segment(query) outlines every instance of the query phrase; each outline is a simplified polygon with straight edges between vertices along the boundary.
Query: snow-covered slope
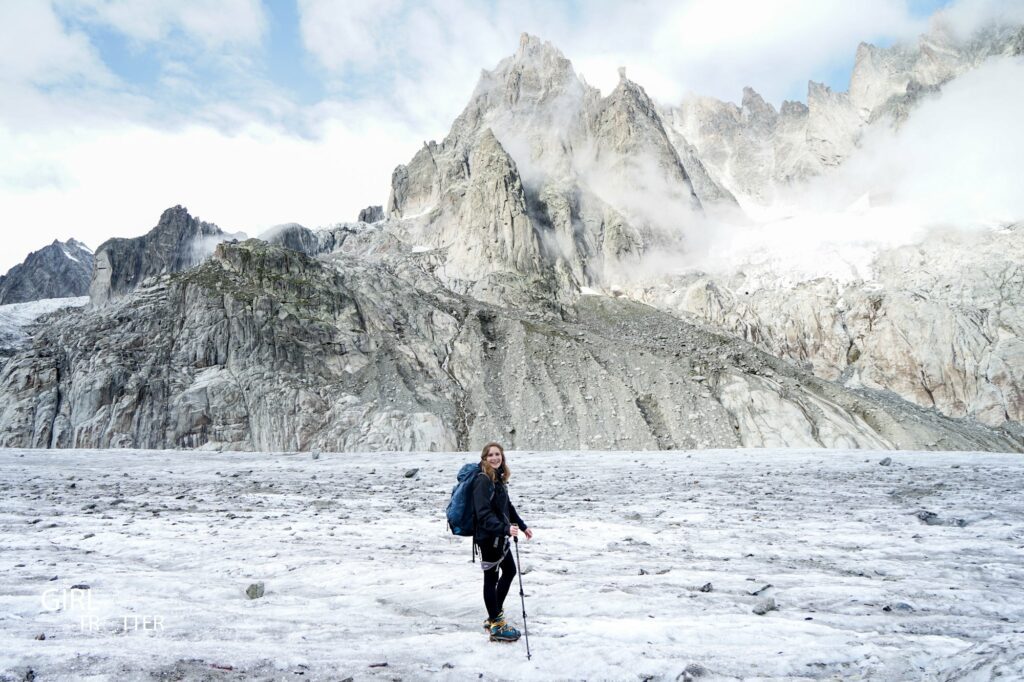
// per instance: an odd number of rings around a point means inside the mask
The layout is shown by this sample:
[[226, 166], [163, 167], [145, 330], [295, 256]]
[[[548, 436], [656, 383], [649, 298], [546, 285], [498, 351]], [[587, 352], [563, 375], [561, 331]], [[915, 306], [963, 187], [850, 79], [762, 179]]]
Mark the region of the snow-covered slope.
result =
[[[510, 453], [512, 497], [536, 536], [519, 544], [532, 660], [526, 660], [525, 639], [514, 645], [489, 643], [483, 632], [480, 565], [470, 563], [470, 545], [447, 534], [442, 512], [459, 466], [479, 454], [260, 454], [133, 451], [0, 451], [0, 569], [4, 576], [0, 630], [0, 678], [73, 679], [321, 679], [562, 680], [566, 679], [727, 680], [1018, 680], [1024, 678], [1024, 512], [1018, 494], [1024, 463], [1019, 455], [843, 451], [570, 452]], [[523, 625], [516, 586], [504, 604], [510, 621]], [[250, 601], [244, 591], [255, 582], [264, 583], [264, 597]]]
[[5, 357], [11, 354], [29, 338], [25, 328], [39, 318], [45, 315], [67, 307], [82, 307], [89, 301], [87, 295], [75, 298], [67, 298], [45, 299], [22, 303], [0, 305], [0, 359], [0, 368]]

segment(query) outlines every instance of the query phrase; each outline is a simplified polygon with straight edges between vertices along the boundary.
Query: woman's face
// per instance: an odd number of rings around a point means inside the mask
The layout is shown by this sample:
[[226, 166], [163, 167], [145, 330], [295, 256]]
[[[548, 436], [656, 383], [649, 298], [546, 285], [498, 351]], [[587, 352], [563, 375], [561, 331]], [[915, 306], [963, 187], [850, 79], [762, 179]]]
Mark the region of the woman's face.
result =
[[498, 469], [502, 463], [502, 454], [500, 449], [494, 446], [493, 446], [487, 451], [486, 460], [493, 469]]

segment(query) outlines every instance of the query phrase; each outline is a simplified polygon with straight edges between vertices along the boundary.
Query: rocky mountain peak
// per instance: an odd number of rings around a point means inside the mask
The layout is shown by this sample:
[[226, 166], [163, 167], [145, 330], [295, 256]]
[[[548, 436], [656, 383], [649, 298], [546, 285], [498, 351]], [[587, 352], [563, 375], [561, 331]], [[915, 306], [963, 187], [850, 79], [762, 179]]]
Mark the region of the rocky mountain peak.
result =
[[607, 112], [613, 111], [620, 112], [620, 122], [632, 127], [643, 124], [662, 129], [661, 118], [656, 106], [641, 86], [625, 77], [625, 71], [623, 68], [620, 72], [621, 77], [617, 85], [600, 104], [601, 116], [605, 116]]
[[849, 92], [850, 98], [865, 120], [876, 120], [886, 113], [897, 114], [891, 118], [898, 124], [920, 95], [930, 93], [950, 80], [977, 66], [990, 57], [1003, 55], [1012, 56], [1024, 53], [1024, 28], [1018, 25], [1007, 25], [996, 22], [984, 25], [968, 35], [963, 35], [947, 22], [940, 19], [932, 23], [928, 31], [912, 44], [898, 44], [883, 48], [862, 42], [858, 47]]
[[157, 224], [147, 236], [170, 232], [175, 234], [196, 236], [215, 235], [220, 235], [224, 232], [214, 224], [202, 221], [192, 216], [184, 206], [178, 205], [164, 210]]
[[618, 157], [613, 163], [623, 174], [622, 181], [629, 185], [633, 184], [642, 186], [654, 178], [635, 177], [637, 168], [653, 161], [657, 174], [667, 181], [671, 194], [688, 197], [687, 202], [692, 208], [700, 205], [678, 153], [669, 138], [659, 110], [641, 86], [623, 76], [615, 88], [598, 106], [591, 125], [599, 157], [611, 154]]
[[[652, 221], [643, 207], [670, 204], [684, 212], [701, 207], [686, 168], [668, 135], [658, 109], [641, 86], [628, 79], [622, 69], [619, 85], [606, 97], [577, 77], [570, 61], [549, 43], [526, 34], [516, 52], [482, 75], [473, 96], [441, 145], [428, 145], [393, 173], [387, 216], [403, 221], [400, 229], [411, 243], [447, 249], [446, 276], [469, 280], [509, 271], [550, 274], [568, 263], [578, 281], [587, 282], [621, 256], [636, 258], [646, 240], [628, 224], [627, 214], [648, 227]], [[732, 199], [706, 175], [693, 153], [684, 151], [689, 166], [704, 179], [705, 197]]]
[[881, 49], [867, 43], [861, 43], [858, 47], [851, 77], [849, 93], [851, 99], [866, 119], [874, 110], [892, 97], [901, 95], [905, 91], [913, 58], [908, 52], [897, 46], [887, 49]]
[[87, 292], [93, 267], [93, 253], [83, 244], [73, 239], [63, 242], [55, 239], [52, 243], [28, 255], [25, 260], [0, 278], [0, 304], [20, 303], [44, 299], [84, 296]]
[[[86, 244], [73, 238], [69, 238], [64, 244], [66, 246], [72, 251], [83, 251], [91, 255], [93, 252]], [[55, 240], [54, 244], [60, 244], [59, 240]]]
[[519, 48], [513, 55], [502, 60], [493, 71], [483, 71], [472, 99], [470, 109], [475, 102], [481, 109], [514, 108], [521, 106], [534, 106], [551, 100], [567, 90], [579, 90], [582, 85], [575, 73], [569, 60], [551, 43], [525, 33], [521, 36]]
[[807, 88], [807, 98], [809, 108], [813, 108], [814, 104], [826, 101], [833, 93], [831, 87], [823, 83], [809, 80]]
[[835, 92], [827, 85], [809, 80], [808, 87], [808, 106], [809, 112], [805, 136], [807, 149], [824, 166], [836, 166], [843, 162], [855, 148], [864, 122], [863, 113], [858, 111], [847, 92]]
[[357, 222], [370, 223], [377, 223], [385, 218], [383, 207], [379, 205], [371, 205], [361, 210], [358, 215]]
[[808, 107], [803, 103], [799, 101], [789, 100], [784, 100], [780, 108], [780, 117], [787, 118], [797, 118], [805, 116], [808, 114]]
[[585, 85], [575, 72], [570, 61], [552, 44], [525, 33], [515, 53], [499, 62], [494, 69], [483, 71], [471, 98], [441, 145], [425, 147], [409, 165], [397, 168], [392, 184], [393, 196], [388, 205], [388, 215], [419, 213], [429, 205], [435, 205], [443, 191], [436, 175], [437, 156], [449, 153], [456, 155], [453, 181], [463, 177], [461, 168], [482, 129], [490, 127], [503, 142], [515, 137], [519, 141], [515, 154], [542, 154], [547, 150], [558, 150], [564, 147], [567, 139], [580, 125], [587, 101], [599, 99], [598, 91]]
[[167, 209], [162, 213], [158, 222], [146, 235], [133, 239], [113, 238], [103, 243], [96, 252], [96, 266], [89, 288], [91, 303], [97, 305], [133, 290], [147, 277], [185, 270], [203, 261], [212, 251], [214, 246], [228, 236], [218, 226], [194, 218], [185, 207], [178, 205]]
[[503, 173], [513, 167], [514, 163], [502, 147], [491, 128], [486, 128], [480, 133], [472, 158], [476, 163], [471, 164], [470, 169], [472, 175], [483, 162], [490, 168], [497, 164]]
[[519, 47], [514, 56], [515, 60], [520, 63], [528, 62], [541, 63], [559, 63], [567, 61], [561, 51], [551, 43], [525, 32], [520, 35]]
[[776, 122], [778, 117], [778, 113], [772, 105], [768, 103], [752, 88], [748, 86], [743, 88], [743, 95], [741, 105], [741, 115], [746, 122], [757, 125], [773, 126]]

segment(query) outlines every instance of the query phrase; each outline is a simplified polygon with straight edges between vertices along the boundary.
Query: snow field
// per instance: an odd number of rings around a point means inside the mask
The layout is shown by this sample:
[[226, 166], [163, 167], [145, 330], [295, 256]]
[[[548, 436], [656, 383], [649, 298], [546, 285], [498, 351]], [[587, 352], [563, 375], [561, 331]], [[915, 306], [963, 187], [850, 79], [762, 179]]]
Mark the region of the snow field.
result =
[[[1024, 457], [989, 453], [882, 453], [858, 451], [510, 452], [512, 499], [537, 536], [520, 542], [532, 660], [525, 659], [525, 643], [491, 644], [484, 633], [480, 568], [470, 562], [470, 542], [449, 536], [442, 516], [458, 467], [476, 453], [277, 454], [115, 450], [93, 451], [0, 450], [0, 569], [7, 578], [0, 589], [0, 678], [20, 679], [30, 667], [40, 679], [149, 679], [153, 675], [211, 679], [424, 679], [676, 679], [688, 666], [706, 679], [1024, 679], [1024, 503], [1020, 502]], [[517, 579], [505, 603], [507, 617], [523, 629]], [[266, 595], [250, 601], [244, 589], [260, 580]], [[758, 616], [753, 610], [770, 598], [777, 608]]]

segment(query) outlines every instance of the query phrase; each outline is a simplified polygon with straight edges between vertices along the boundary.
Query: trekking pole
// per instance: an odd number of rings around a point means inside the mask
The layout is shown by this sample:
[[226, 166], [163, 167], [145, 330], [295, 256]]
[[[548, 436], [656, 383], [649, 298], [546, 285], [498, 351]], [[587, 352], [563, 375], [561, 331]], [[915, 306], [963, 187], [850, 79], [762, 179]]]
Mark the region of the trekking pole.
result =
[[520, 560], [518, 546], [518, 537], [513, 537], [516, 549], [516, 553], [517, 573], [519, 577], [520, 591], [521, 600], [522, 604], [523, 618], [524, 634], [526, 642], [527, 657], [530, 661], [531, 657], [528, 634], [527, 619], [525, 608], [525, 595], [523, 590], [521, 560]]

